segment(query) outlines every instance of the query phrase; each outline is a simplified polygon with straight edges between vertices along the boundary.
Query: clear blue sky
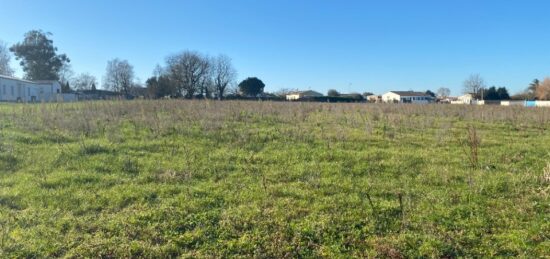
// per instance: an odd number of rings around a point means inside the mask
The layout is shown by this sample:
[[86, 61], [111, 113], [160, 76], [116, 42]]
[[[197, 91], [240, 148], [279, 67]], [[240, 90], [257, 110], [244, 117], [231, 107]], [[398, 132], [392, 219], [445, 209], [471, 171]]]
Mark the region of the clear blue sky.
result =
[[240, 79], [255, 75], [265, 82], [267, 91], [275, 91], [281, 88], [311, 89], [325, 92], [332, 87], [346, 93], [352, 91], [382, 93], [389, 90], [435, 90], [443, 86], [450, 88], [455, 95], [461, 93], [463, 79], [473, 73], [480, 73], [489, 85], [506, 86], [513, 93], [524, 89], [532, 79], [550, 75], [550, 14], [550, 1], [463, 0], [457, 1], [432, 0], [404, 1], [246, 0], [141, 1], [113, 0], [35, 0], [0, 0], [0, 39], [10, 45], [21, 40], [26, 30], [39, 29], [53, 33], [53, 39], [60, 52], [68, 54], [75, 72], [89, 72], [101, 80], [108, 60], [114, 58], [126, 59], [134, 65], [137, 76], [143, 81], [151, 75], [156, 64], [163, 64], [166, 56], [184, 50], [195, 50], [212, 55], [223, 53], [232, 57]]

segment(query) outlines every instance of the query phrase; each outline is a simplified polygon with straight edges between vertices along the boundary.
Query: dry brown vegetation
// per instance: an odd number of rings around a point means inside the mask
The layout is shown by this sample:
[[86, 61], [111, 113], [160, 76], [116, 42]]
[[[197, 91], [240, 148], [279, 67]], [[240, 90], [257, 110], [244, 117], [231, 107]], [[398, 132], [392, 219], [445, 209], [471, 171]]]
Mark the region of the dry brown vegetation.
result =
[[538, 100], [550, 100], [550, 78], [545, 78], [536, 88], [536, 93], [535, 93]]
[[365, 125], [369, 127], [373, 124], [382, 124], [394, 128], [431, 128], [442, 119], [455, 122], [470, 121], [485, 123], [506, 123], [518, 129], [528, 125], [539, 125], [542, 129], [550, 120], [550, 112], [545, 109], [527, 109], [522, 107], [433, 105], [357, 104], [305, 103], [228, 101], [224, 102], [199, 100], [195, 101], [162, 100], [160, 101], [105, 102], [93, 102], [74, 104], [4, 106], [3, 115], [13, 118], [13, 123], [17, 123], [24, 127], [36, 130], [51, 129], [62, 129], [70, 133], [87, 135], [106, 132], [109, 128], [117, 128], [122, 123], [130, 122], [138, 128], [144, 128], [160, 134], [173, 130], [179, 123], [199, 125], [205, 130], [214, 129], [228, 123], [270, 119], [291, 124], [296, 121], [301, 122], [321, 114], [331, 122], [318, 126], [325, 127], [336, 126], [340, 122], [356, 126]]

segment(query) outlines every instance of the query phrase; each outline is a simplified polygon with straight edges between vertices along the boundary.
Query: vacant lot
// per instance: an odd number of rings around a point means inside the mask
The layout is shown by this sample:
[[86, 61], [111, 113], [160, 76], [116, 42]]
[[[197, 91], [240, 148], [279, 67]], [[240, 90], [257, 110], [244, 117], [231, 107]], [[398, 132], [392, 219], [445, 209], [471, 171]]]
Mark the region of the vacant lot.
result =
[[482, 107], [439, 105], [395, 105], [185, 101], [132, 101], [34, 105], [0, 104], [0, 257], [82, 256], [87, 257], [234, 257], [366, 257], [474, 257], [507, 256], [549, 257], [550, 246], [550, 110], [515, 107]]

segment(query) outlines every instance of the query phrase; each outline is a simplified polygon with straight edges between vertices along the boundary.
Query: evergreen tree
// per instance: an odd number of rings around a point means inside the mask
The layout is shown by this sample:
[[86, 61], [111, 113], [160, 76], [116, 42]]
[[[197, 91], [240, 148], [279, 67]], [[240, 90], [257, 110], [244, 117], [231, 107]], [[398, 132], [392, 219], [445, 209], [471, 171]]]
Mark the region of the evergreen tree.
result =
[[327, 96], [333, 97], [337, 97], [341, 95], [340, 94], [337, 90], [333, 89], [329, 89], [327, 92]]
[[14, 53], [16, 60], [20, 60], [20, 64], [25, 72], [25, 78], [31, 80], [59, 80], [59, 73], [64, 64], [70, 62], [69, 58], [64, 54], [57, 54], [57, 48], [53, 46], [53, 41], [48, 37], [52, 35], [39, 30], [34, 30], [26, 33], [23, 41], [14, 45], [9, 50]]
[[249, 77], [241, 82], [238, 86], [241, 93], [246, 96], [255, 97], [262, 93], [264, 89], [265, 85], [261, 80], [255, 77]]
[[497, 93], [498, 95], [500, 100], [509, 100], [510, 98], [510, 96], [506, 88], [504, 87], [500, 87], [497, 89]]
[[62, 93], [68, 93], [72, 92], [72, 90], [70, 86], [68, 81], [63, 84], [61, 84], [61, 89]]

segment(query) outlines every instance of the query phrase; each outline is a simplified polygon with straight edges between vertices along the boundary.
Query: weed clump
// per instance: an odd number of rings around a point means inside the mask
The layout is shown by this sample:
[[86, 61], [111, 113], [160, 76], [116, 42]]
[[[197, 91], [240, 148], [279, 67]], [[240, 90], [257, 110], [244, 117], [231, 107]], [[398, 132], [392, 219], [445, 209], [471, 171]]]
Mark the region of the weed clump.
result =
[[467, 129], [467, 134], [465, 139], [461, 140], [461, 144], [466, 155], [471, 168], [475, 169], [479, 168], [479, 148], [481, 143], [481, 139], [479, 135], [476, 126], [470, 125]]
[[123, 172], [133, 175], [135, 175], [139, 173], [139, 167], [138, 162], [133, 159], [129, 157], [125, 157], [122, 161], [122, 168], [121, 168]]

